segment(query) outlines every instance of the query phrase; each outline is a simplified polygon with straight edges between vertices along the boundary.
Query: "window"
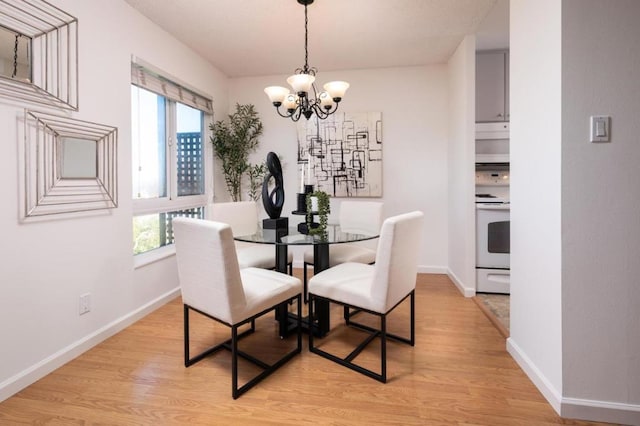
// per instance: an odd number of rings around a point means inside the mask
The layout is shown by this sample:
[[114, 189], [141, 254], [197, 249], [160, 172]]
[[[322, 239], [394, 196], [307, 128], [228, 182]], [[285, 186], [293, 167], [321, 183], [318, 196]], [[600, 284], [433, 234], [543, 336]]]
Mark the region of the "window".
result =
[[211, 119], [211, 101], [180, 85], [138, 64], [132, 64], [131, 102], [132, 106], [132, 194], [134, 202], [133, 233], [133, 252], [135, 256], [173, 243], [172, 218], [180, 216], [204, 218], [204, 206], [207, 201], [205, 179], [205, 143], [207, 139], [205, 122]]

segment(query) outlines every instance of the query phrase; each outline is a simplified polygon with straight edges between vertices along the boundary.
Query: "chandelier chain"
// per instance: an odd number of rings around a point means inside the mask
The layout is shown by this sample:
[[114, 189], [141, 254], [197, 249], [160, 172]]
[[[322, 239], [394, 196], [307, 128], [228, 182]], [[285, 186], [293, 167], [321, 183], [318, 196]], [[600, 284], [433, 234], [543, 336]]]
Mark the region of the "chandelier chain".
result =
[[18, 46], [20, 34], [16, 34], [15, 36], [13, 66], [12, 78], [15, 78], [17, 74], [18, 60]]
[[309, 69], [308, 62], [308, 19], [307, 10], [307, 6], [305, 3], [305, 66], [304, 68], [307, 73]]

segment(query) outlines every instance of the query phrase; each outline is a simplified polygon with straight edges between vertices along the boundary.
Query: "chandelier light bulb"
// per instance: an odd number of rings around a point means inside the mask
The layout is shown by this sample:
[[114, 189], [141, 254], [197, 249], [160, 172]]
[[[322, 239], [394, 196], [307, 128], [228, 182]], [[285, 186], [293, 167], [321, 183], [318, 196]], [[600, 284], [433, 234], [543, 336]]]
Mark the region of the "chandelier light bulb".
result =
[[294, 94], [290, 93], [285, 97], [284, 102], [284, 108], [289, 111], [294, 110], [296, 109], [297, 105], [298, 96]]
[[328, 92], [324, 91], [319, 94], [318, 98], [320, 99], [321, 106], [327, 110], [329, 110], [332, 108], [334, 103], [331, 96], [330, 96]]

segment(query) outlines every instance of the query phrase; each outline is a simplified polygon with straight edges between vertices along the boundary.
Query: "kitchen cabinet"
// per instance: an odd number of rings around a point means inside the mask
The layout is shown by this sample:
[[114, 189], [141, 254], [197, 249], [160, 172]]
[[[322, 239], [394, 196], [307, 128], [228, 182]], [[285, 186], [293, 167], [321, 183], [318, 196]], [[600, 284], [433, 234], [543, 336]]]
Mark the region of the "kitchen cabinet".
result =
[[476, 53], [476, 122], [492, 122], [509, 121], [509, 53], [505, 50], [498, 51], [481, 51]]

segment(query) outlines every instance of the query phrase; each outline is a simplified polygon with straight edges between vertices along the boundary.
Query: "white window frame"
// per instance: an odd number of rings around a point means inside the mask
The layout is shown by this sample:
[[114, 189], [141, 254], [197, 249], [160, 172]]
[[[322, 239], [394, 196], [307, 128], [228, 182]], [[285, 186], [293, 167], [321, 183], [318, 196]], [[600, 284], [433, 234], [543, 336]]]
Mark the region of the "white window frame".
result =
[[[203, 114], [202, 131], [202, 161], [204, 184], [204, 193], [197, 195], [178, 196], [178, 170], [177, 165], [178, 155], [175, 137], [177, 133], [177, 105], [179, 101], [162, 94], [157, 94], [165, 99], [165, 137], [166, 161], [165, 168], [167, 179], [167, 196], [158, 198], [142, 199], [134, 199], [132, 193], [132, 219], [137, 216], [184, 210], [201, 207], [206, 208], [208, 201], [213, 198], [213, 164], [212, 147], [209, 143], [211, 132], [209, 125], [213, 120], [213, 114], [201, 109]], [[169, 257], [175, 254], [174, 244], [169, 244], [133, 256], [135, 268]], [[164, 77], [179, 84], [178, 80], [164, 74]], [[132, 81], [131, 85], [144, 89], [144, 87], [137, 85]], [[193, 108], [195, 107], [186, 103], [182, 103]], [[150, 67], [146, 63], [144, 67]], [[141, 63], [138, 59], [136, 63]], [[156, 69], [152, 70], [157, 73]], [[190, 90], [194, 90], [187, 86]]]

